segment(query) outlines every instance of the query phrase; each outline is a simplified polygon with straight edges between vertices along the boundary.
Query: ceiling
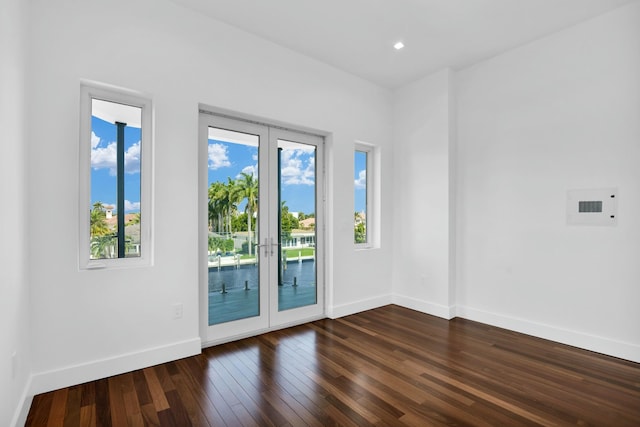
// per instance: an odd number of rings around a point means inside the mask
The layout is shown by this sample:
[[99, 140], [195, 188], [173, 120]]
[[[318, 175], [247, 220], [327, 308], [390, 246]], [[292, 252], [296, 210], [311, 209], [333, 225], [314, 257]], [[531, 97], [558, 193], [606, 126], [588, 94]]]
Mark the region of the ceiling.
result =
[[[459, 69], [621, 6], [639, 0], [321, 0], [171, 0], [179, 4], [385, 87], [392, 88], [400, 86], [445, 67]], [[397, 52], [392, 46], [400, 39], [406, 46]]]

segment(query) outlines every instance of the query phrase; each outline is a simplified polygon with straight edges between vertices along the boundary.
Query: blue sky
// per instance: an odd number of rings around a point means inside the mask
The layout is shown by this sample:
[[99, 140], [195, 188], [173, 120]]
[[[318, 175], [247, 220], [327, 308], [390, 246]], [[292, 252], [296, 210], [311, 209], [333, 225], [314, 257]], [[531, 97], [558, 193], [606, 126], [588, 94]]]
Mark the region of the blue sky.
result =
[[[314, 199], [315, 185], [315, 152], [310, 150], [311, 146], [296, 144], [300, 149], [288, 148], [283, 149], [281, 162], [282, 200], [286, 202], [290, 212], [302, 212], [306, 214], [315, 213], [315, 203]], [[227, 182], [227, 178], [236, 179], [241, 172], [257, 174], [258, 166], [258, 147], [209, 139], [209, 184], [216, 181]], [[364, 211], [366, 204], [366, 156], [361, 153], [356, 153], [355, 162], [354, 184], [355, 192], [355, 209], [359, 212]], [[244, 203], [238, 207], [241, 212], [244, 208]]]
[[[291, 212], [301, 212], [308, 214], [315, 212], [314, 190], [315, 172], [315, 152], [307, 149], [291, 149], [285, 148], [282, 153], [281, 168], [282, 190], [282, 200], [285, 201]], [[219, 141], [210, 138], [208, 150], [209, 156], [208, 162], [209, 166], [208, 183], [219, 181], [226, 183], [228, 178], [235, 179], [239, 176], [241, 172], [257, 174], [258, 164], [258, 148], [253, 146]], [[354, 165], [355, 209], [359, 212], [364, 210], [366, 205], [366, 154], [357, 152]], [[238, 207], [241, 212], [244, 208], [244, 203]], [[311, 147], [300, 144], [296, 147]]]
[[[98, 201], [106, 205], [116, 205], [116, 126], [96, 117], [92, 117], [91, 154], [91, 205]], [[308, 214], [315, 212], [314, 188], [315, 174], [315, 153], [309, 150], [285, 148], [282, 153], [282, 197], [291, 212], [301, 212]], [[227, 182], [228, 177], [235, 179], [243, 172], [257, 175], [258, 165], [258, 148], [253, 146], [218, 141], [210, 139], [208, 153], [208, 182], [220, 181]], [[140, 147], [141, 129], [133, 127], [125, 127], [125, 213], [140, 212]], [[355, 211], [362, 212], [366, 205], [366, 154], [356, 151], [354, 167]], [[243, 211], [245, 204], [241, 204], [238, 210]], [[298, 145], [302, 148], [310, 146]]]
[[[282, 184], [281, 188], [282, 194], [281, 200], [285, 201], [291, 212], [302, 212], [306, 214], [315, 213], [315, 199], [314, 195], [315, 183], [315, 158], [314, 151], [291, 149], [285, 149], [282, 153], [282, 169], [281, 176]], [[209, 155], [208, 163], [209, 167], [208, 180], [209, 184], [217, 181], [226, 183], [229, 177], [233, 180], [237, 179], [242, 172], [257, 176], [258, 170], [258, 147], [209, 139], [208, 151]], [[241, 203], [238, 210], [243, 212], [245, 203]]]
[[[99, 201], [106, 205], [116, 206], [117, 196], [116, 163], [116, 126], [92, 115], [91, 154], [91, 205]], [[140, 211], [140, 149], [141, 129], [127, 126], [125, 130], [125, 213], [134, 213]]]
[[366, 175], [367, 153], [360, 151], [355, 151], [354, 164], [354, 206], [355, 212], [361, 212], [366, 211]]

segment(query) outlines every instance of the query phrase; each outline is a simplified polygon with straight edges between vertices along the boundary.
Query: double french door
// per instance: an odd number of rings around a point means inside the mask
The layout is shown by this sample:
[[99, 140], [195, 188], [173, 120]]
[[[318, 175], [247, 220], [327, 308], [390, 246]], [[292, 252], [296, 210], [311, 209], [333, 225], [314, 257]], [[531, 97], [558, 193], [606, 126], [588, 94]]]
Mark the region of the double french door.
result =
[[323, 182], [322, 171], [323, 137], [202, 112], [199, 132], [201, 161], [200, 222], [202, 340], [206, 346], [321, 317], [324, 312], [324, 294], [322, 260]]

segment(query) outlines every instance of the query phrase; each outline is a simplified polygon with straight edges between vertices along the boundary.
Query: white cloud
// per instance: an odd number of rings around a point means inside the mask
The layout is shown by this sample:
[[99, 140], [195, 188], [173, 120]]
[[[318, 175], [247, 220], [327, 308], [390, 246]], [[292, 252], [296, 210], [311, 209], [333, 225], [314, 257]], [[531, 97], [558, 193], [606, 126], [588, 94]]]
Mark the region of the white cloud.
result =
[[[140, 202], [132, 202], [128, 200], [125, 199], [124, 203], [125, 205], [125, 213], [130, 212], [139, 212], [140, 210]], [[116, 203], [111, 203], [103, 202], [104, 207], [105, 206], [111, 206], [114, 208], [114, 213], [118, 213], [116, 212]]]
[[92, 149], [95, 149], [97, 147], [101, 140], [100, 136], [99, 138], [92, 130], [91, 135], [91, 145]]
[[138, 211], [140, 211], [140, 202], [130, 202], [129, 200], [125, 200], [124, 202], [125, 208], [125, 212]]
[[366, 170], [361, 170], [358, 175], [358, 179], [355, 179], [354, 182], [355, 189], [366, 189]]
[[315, 157], [311, 156], [305, 159], [303, 156], [309, 155], [309, 150], [294, 149], [282, 150], [281, 165], [281, 177], [283, 185], [314, 185], [315, 179]]
[[91, 166], [97, 170], [106, 168], [111, 170], [113, 175], [115, 174], [116, 164], [117, 164], [116, 153], [116, 143], [112, 142], [105, 147], [97, 147], [92, 149], [91, 154]]
[[125, 153], [125, 172], [131, 174], [140, 173], [140, 142], [137, 142], [130, 147]]
[[[112, 142], [103, 147], [99, 147], [99, 137], [95, 136], [98, 138], [98, 142], [91, 152], [91, 165], [95, 170], [104, 169], [109, 169], [109, 174], [115, 177], [117, 169], [117, 146], [116, 142]], [[136, 142], [125, 151], [125, 172], [129, 174], [140, 173], [140, 142]], [[94, 139], [92, 134], [92, 145], [93, 147]]]
[[241, 173], [240, 173], [236, 176], [236, 180], [242, 177], [242, 173], [247, 173], [245, 174], [253, 175], [253, 177], [257, 179], [258, 177], [258, 164], [254, 165], [247, 166], [241, 170]]
[[227, 149], [225, 145], [217, 143], [213, 143], [208, 145], [208, 161], [210, 169], [215, 170], [223, 167], [227, 167], [231, 166], [231, 162], [229, 161]]

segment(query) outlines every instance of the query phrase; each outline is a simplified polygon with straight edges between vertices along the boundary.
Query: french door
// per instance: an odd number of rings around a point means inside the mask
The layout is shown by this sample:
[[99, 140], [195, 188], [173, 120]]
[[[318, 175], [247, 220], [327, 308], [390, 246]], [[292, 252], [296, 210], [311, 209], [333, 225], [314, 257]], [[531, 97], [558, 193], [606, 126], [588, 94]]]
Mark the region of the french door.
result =
[[322, 317], [324, 313], [324, 293], [322, 261], [323, 185], [323, 137], [202, 112], [200, 116], [200, 190], [201, 324], [203, 345], [211, 345]]

